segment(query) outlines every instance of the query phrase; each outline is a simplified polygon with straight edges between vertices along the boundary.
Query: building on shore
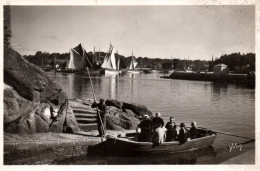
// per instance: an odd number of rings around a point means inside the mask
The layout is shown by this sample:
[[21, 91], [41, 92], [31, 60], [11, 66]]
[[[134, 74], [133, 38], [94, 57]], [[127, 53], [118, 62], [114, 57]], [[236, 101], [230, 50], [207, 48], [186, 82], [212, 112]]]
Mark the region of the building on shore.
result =
[[220, 64], [222, 63], [218, 64], [214, 66], [214, 71], [213, 69], [214, 73], [219, 74], [227, 74], [229, 71], [228, 66], [224, 64]]

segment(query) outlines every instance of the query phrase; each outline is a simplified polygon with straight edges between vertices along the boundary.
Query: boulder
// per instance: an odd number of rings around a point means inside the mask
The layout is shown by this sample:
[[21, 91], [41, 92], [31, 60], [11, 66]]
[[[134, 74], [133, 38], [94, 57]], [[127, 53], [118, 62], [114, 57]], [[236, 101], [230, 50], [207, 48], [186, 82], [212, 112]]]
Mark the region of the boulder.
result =
[[[64, 127], [68, 128], [67, 131], [71, 128], [70, 132], [78, 129], [74, 115], [66, 113], [68, 107], [64, 108], [67, 97], [66, 93], [62, 91], [61, 87], [51, 80], [45, 72], [37, 66], [24, 59], [19, 53], [12, 49], [10, 45], [11, 35], [11, 16], [10, 7], [6, 6], [4, 9], [4, 86], [4, 130], [11, 133], [32, 133], [52, 131], [55, 132], [60, 132], [64, 131]], [[58, 115], [56, 111], [60, 111]]]
[[66, 94], [62, 91], [61, 87], [56, 84], [49, 78], [45, 72], [35, 65], [25, 60], [20, 54], [13, 50], [5, 47], [4, 52], [4, 82], [8, 85], [12, 87], [19, 95], [26, 99], [30, 101], [37, 102], [49, 102], [61, 104], [64, 103], [66, 98], [67, 98]]
[[35, 113], [37, 109], [36, 107], [33, 111], [26, 115], [21, 118], [18, 124], [19, 130], [19, 132], [17, 133], [24, 134], [31, 134], [36, 133], [36, 128], [35, 117]]
[[146, 114], [150, 116], [152, 115], [152, 112], [144, 105], [137, 104], [133, 103], [129, 103], [123, 102], [123, 104], [122, 108], [124, 109], [128, 109], [135, 113], [136, 115], [141, 116], [145, 115]]
[[122, 109], [123, 103], [123, 102], [116, 100], [111, 99], [107, 99], [105, 103], [107, 106], [113, 106], [119, 109]]
[[74, 133], [79, 131], [79, 128], [75, 117], [72, 109], [70, 106], [68, 106], [67, 117], [66, 117], [63, 129], [63, 132], [68, 133]]
[[132, 130], [130, 129], [135, 129], [140, 121], [136, 118], [133, 116], [128, 116], [128, 114], [117, 108], [112, 106], [108, 106], [107, 109], [107, 121], [106, 126], [107, 124], [107, 129], [120, 130], [127, 129]]
[[22, 97], [14, 90], [9, 86], [5, 84], [4, 85], [4, 122], [5, 124], [9, 124], [15, 121], [23, 116], [27, 115], [29, 113], [35, 108], [35, 104], [33, 102], [26, 99]]

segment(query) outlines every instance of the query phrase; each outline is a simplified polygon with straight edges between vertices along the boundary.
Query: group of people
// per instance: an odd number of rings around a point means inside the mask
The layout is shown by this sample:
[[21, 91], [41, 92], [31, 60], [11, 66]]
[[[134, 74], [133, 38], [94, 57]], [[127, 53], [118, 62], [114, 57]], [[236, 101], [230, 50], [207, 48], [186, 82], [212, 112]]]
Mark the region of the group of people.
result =
[[[183, 143], [187, 142], [188, 138], [193, 139], [197, 138], [197, 132], [196, 123], [194, 122], [191, 123], [191, 127], [189, 130], [186, 128], [184, 123], [181, 123], [180, 126], [179, 135], [177, 132], [177, 126], [175, 123], [175, 119], [174, 117], [170, 117], [170, 121], [164, 126], [164, 122], [162, 118], [160, 117], [160, 113], [156, 113], [154, 118], [151, 120], [148, 115], [143, 115], [143, 119], [140, 123], [137, 128], [140, 129], [140, 133], [138, 136], [138, 141], [145, 142], [152, 142], [155, 144], [159, 144], [165, 141], [179, 141], [180, 144], [185, 144]], [[100, 99], [100, 103], [98, 103], [94, 102], [91, 107], [93, 108], [97, 108], [98, 113], [97, 118], [98, 129], [99, 135], [97, 136], [101, 136], [105, 135], [106, 129], [106, 118], [107, 108], [105, 104], [104, 99]]]
[[191, 128], [189, 130], [186, 128], [184, 123], [181, 123], [180, 126], [179, 135], [177, 132], [177, 126], [175, 123], [175, 119], [174, 117], [170, 117], [170, 121], [164, 126], [164, 122], [162, 118], [160, 117], [160, 113], [156, 113], [154, 118], [151, 121], [148, 115], [143, 115], [143, 119], [139, 125], [137, 127], [137, 131], [141, 133], [139, 135], [138, 137], [138, 141], [145, 142], [152, 142], [155, 144], [160, 144], [165, 141], [179, 141], [179, 144], [183, 144], [187, 142], [188, 138], [193, 139], [197, 138], [197, 133], [196, 122], [192, 122], [191, 124]]

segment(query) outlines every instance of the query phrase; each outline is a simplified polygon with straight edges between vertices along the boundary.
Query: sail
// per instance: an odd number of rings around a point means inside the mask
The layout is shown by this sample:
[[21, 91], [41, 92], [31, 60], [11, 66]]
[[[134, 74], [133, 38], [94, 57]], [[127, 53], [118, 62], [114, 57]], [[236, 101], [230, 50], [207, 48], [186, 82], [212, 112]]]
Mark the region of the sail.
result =
[[107, 53], [104, 59], [104, 61], [101, 67], [105, 69], [112, 69], [116, 70], [116, 61], [113, 47], [111, 45], [109, 51], [110, 52], [112, 53]]
[[129, 67], [130, 70], [134, 70], [136, 66], [138, 63], [132, 55], [132, 59]]
[[116, 70], [117, 69], [116, 64], [116, 60], [114, 50], [114, 48], [112, 48], [112, 51], [110, 55], [111, 65], [112, 63], [112, 68], [110, 68]]
[[104, 59], [104, 61], [102, 65], [101, 66], [102, 68], [106, 68], [111, 69], [112, 67], [111, 62], [109, 60], [110, 56], [109, 52], [110, 54], [111, 46], [109, 50], [109, 51], [106, 55]]
[[92, 60], [90, 60], [91, 58], [85, 50], [85, 48], [83, 52], [84, 52], [83, 55], [84, 59], [85, 57], [86, 67], [91, 68], [92, 68], [92, 65], [90, 61]]
[[70, 48], [70, 58], [67, 68], [72, 69], [74, 68], [74, 58], [71, 51], [72, 51]]
[[120, 70], [120, 58], [118, 58], [117, 65], [117, 70]]
[[70, 59], [68, 67], [70, 69], [79, 70], [84, 69], [85, 59], [82, 55], [84, 54], [81, 55], [76, 51], [73, 49], [71, 49], [70, 52]]

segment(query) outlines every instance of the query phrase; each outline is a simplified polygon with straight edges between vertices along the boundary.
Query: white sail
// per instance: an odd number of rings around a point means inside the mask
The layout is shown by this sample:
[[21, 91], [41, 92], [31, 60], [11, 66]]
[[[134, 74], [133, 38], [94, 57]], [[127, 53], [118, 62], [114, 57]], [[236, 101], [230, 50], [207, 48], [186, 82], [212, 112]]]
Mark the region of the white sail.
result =
[[116, 70], [117, 69], [116, 64], [116, 60], [115, 56], [114, 49], [112, 46], [112, 51], [110, 55], [110, 59], [112, 66], [112, 68], [110, 68]]
[[103, 63], [101, 67], [105, 69], [112, 69], [116, 70], [117, 66], [116, 68], [116, 61], [113, 47], [111, 46], [110, 45], [110, 49], [109, 52], [111, 52], [106, 54], [108, 55], [106, 55]]
[[118, 58], [117, 66], [117, 70], [120, 70], [120, 58]]
[[72, 52], [71, 51], [73, 50], [70, 49], [70, 58], [67, 68], [72, 69], [74, 68], [74, 58]]
[[80, 49], [83, 53], [84, 50], [81, 45], [79, 46], [75, 47], [77, 48], [70, 49], [70, 60], [68, 65], [68, 69], [79, 70], [80, 70], [84, 69], [85, 65], [85, 58], [83, 54], [81, 56], [80, 52], [79, 52], [74, 49], [82, 48]]
[[134, 70], [136, 66], [138, 63], [132, 55], [132, 59], [129, 67], [130, 70]]

